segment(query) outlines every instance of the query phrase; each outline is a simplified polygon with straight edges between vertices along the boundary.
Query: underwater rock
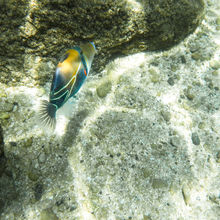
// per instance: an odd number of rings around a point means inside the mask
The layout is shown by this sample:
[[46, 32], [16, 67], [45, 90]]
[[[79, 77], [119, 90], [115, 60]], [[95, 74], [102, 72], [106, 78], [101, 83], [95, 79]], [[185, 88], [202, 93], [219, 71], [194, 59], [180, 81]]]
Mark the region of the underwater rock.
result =
[[189, 205], [191, 201], [191, 189], [189, 185], [185, 183], [184, 183], [182, 187], [182, 193], [184, 201], [186, 205]]
[[41, 199], [42, 196], [44, 191], [43, 186], [41, 183], [37, 183], [34, 188], [34, 192], [35, 198], [37, 201]]
[[192, 91], [192, 87], [190, 86], [188, 86], [187, 89], [184, 90], [184, 93], [186, 97], [190, 100], [193, 100], [195, 96], [195, 95]]
[[105, 96], [111, 91], [111, 87], [112, 87], [111, 81], [106, 81], [104, 82], [103, 82], [97, 87], [96, 92], [97, 90], [97, 95], [101, 98], [107, 97]]
[[39, 178], [39, 173], [38, 175], [37, 171], [33, 170], [31, 170], [28, 172], [28, 176], [31, 181], [37, 181]]
[[[178, 13], [186, 13], [181, 11], [174, 15], [172, 10], [167, 13], [165, 9], [182, 4], [186, 7], [198, 1], [183, 0], [155, 1], [130, 0], [113, 1], [101, 1], [73, 1], [67, 0], [47, 1], [25, 0], [18, 6], [17, 13], [28, 4], [22, 25], [16, 26], [18, 31], [23, 30], [21, 38], [25, 38], [23, 46], [24, 55], [13, 57], [11, 45], [16, 52], [13, 40], [10, 47], [0, 62], [0, 68], [5, 69], [1, 74], [1, 102], [18, 103], [11, 112], [3, 111], [11, 116], [6, 120], [0, 120], [4, 133], [4, 154], [7, 158], [6, 166], [0, 178], [0, 219], [20, 219], [24, 220], [35, 219], [152, 219], [218, 219], [217, 204], [209, 200], [209, 195], [214, 194], [219, 202], [219, 180], [218, 171], [220, 158], [219, 119], [220, 99], [219, 80], [218, 64], [212, 64], [210, 59], [218, 61], [219, 47], [214, 43], [220, 41], [214, 37], [215, 17], [205, 16], [205, 20], [196, 31], [181, 43], [168, 51], [140, 53], [123, 57], [116, 57], [122, 53], [131, 53], [145, 49], [148, 42], [161, 38], [160, 31], [171, 38], [169, 26], [166, 32], [158, 26], [154, 28], [158, 18], [165, 17], [172, 20]], [[48, 98], [50, 82], [59, 54], [70, 45], [79, 43], [82, 38], [95, 41], [98, 51], [93, 71], [79, 94], [67, 103], [69, 109], [61, 108], [58, 113], [56, 130], [52, 132], [39, 126], [35, 119], [37, 104], [40, 99]], [[140, 21], [142, 12], [151, 13], [153, 8], [157, 11], [148, 17], [152, 30], [139, 33], [140, 38], [135, 38], [137, 30], [142, 30]], [[191, 58], [198, 49], [206, 54], [212, 54], [212, 58], [203, 62]], [[147, 38], [147, 34], [158, 29], [159, 36]], [[199, 138], [201, 145], [193, 145], [199, 142], [191, 138], [194, 131]], [[116, 25], [116, 30], [103, 31], [109, 21], [109, 27]], [[105, 66], [110, 56], [117, 58]], [[20, 65], [18, 60], [25, 57], [25, 62]], [[124, 22], [122, 27], [115, 24], [117, 18], [119, 23]], [[3, 11], [11, 16], [14, 10]], [[102, 17], [96, 20], [97, 16], [101, 16], [101, 12], [105, 11]], [[212, 0], [213, 8], [218, 0]], [[95, 71], [105, 67], [101, 73]], [[148, 23], [142, 23], [144, 29]], [[162, 49], [160, 41], [157, 46]], [[146, 6], [139, 10], [140, 5]], [[181, 17], [179, 22], [185, 22]], [[175, 19], [169, 25], [175, 24]], [[7, 79], [11, 84], [6, 85]], [[121, 16], [125, 12], [125, 19]], [[87, 33], [93, 29], [94, 33]], [[117, 13], [120, 4], [121, 10]], [[95, 2], [100, 8], [94, 6]], [[31, 23], [25, 21], [31, 19]]]
[[195, 132], [193, 132], [191, 138], [194, 145], [200, 145], [200, 140], [198, 134]]
[[[3, 82], [11, 82], [12, 78], [19, 82], [25, 75], [20, 73], [26, 58], [25, 54], [35, 54], [35, 56], [55, 58], [57, 59], [64, 50], [83, 41], [93, 41], [100, 52], [95, 60], [94, 70], [102, 70], [109, 59], [121, 55], [125, 55], [141, 51], [166, 49], [182, 41], [188, 34], [192, 33], [203, 18], [204, 0], [193, 0], [195, 1], [181, 0], [177, 1], [171, 0], [128, 1], [124, 0], [120, 1], [106, 0], [108, 1], [96, 0], [88, 1], [84, 0], [66, 1], [67, 0], [55, 1], [48, 1], [15, 0], [13, 1], [1, 1], [0, 14], [0, 41], [2, 42], [0, 46], [0, 53], [1, 57], [0, 70], [5, 70], [1, 77]], [[11, 67], [16, 73], [9, 75]], [[35, 79], [41, 81], [40, 77]], [[38, 83], [46, 82], [44, 81]]]
[[216, 70], [220, 69], [220, 61], [218, 60], [214, 60], [210, 62], [211, 69], [212, 68]]
[[5, 120], [5, 119], [9, 119], [10, 117], [10, 112], [12, 112], [14, 108], [14, 104], [8, 102], [2, 101], [0, 103], [0, 119]]
[[152, 187], [155, 189], [164, 188], [168, 187], [168, 185], [167, 181], [166, 181], [162, 179], [152, 179]]
[[175, 83], [173, 77], [171, 77], [166, 81], [170, 84], [169, 85], [173, 86]]
[[160, 76], [158, 72], [154, 69], [150, 69], [149, 72], [149, 73], [151, 76], [151, 81], [154, 83], [156, 83], [160, 81]]
[[162, 116], [166, 122], [170, 121], [171, 117], [171, 115], [169, 111], [163, 110], [162, 109], [161, 114]]
[[176, 147], [179, 147], [181, 143], [180, 140], [181, 139], [177, 136], [173, 136], [171, 139], [171, 144]]
[[44, 209], [40, 214], [40, 220], [58, 220], [58, 218], [55, 214], [52, 209]]
[[38, 160], [40, 163], [44, 163], [46, 159], [46, 155], [43, 151], [39, 156]]
[[10, 114], [5, 112], [0, 112], [0, 119], [9, 119], [10, 118]]

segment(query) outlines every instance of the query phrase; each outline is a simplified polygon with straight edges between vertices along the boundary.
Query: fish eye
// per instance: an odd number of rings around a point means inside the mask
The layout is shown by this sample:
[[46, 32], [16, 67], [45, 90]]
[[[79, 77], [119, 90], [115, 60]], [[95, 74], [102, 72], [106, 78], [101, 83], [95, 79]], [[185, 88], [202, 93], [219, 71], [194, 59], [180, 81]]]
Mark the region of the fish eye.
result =
[[59, 61], [61, 63], [68, 58], [69, 54], [70, 53], [67, 53], [61, 57]]

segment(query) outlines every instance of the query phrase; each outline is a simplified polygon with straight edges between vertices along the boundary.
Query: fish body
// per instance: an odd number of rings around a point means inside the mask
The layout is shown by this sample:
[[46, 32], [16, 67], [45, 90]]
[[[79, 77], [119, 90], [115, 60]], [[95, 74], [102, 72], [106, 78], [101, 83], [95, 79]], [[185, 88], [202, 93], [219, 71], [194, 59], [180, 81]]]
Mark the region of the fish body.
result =
[[89, 73], [94, 56], [96, 51], [94, 43], [90, 42], [79, 47], [79, 46], [74, 47], [66, 51], [64, 55], [60, 60], [57, 66], [56, 70], [54, 74], [50, 91], [49, 102], [45, 100], [42, 102], [40, 112], [40, 118], [44, 124], [49, 126], [55, 128], [56, 120], [56, 111], [65, 104], [67, 100], [75, 95], [79, 90], [85, 81]]

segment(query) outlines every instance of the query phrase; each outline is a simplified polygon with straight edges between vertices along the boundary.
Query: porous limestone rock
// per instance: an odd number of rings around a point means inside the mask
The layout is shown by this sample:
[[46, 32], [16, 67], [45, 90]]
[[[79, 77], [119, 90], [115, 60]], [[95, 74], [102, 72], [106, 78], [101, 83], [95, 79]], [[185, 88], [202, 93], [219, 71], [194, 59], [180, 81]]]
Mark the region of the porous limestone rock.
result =
[[[93, 70], [98, 71], [104, 69], [105, 65], [112, 59], [121, 55], [126, 55], [137, 52], [151, 50], [161, 50], [172, 46], [180, 42], [190, 33], [192, 33], [203, 18], [204, 0], [181, 0], [177, 1], [173, 0], [149, 0], [145, 1], [127, 0], [119, 0], [121, 1], [109, 0], [105, 1], [101, 0], [57, 0], [53, 1], [47, 0], [43, 1], [31, 0], [13, 0], [7, 1], [1, 0], [0, 5], [0, 55], [1, 57], [0, 70], [2, 70], [1, 78], [1, 82], [9, 83], [23, 81], [26, 75], [26, 71], [24, 64], [30, 55], [38, 56], [51, 59], [55, 63], [62, 53], [68, 48], [83, 41], [94, 41], [98, 51], [97, 57], [94, 63]], [[36, 79], [38, 83], [44, 83], [51, 77], [53, 69], [48, 71], [46, 79], [43, 76]]]
[[[171, 35], [172, 31], [178, 32], [178, 28], [172, 29], [172, 22], [158, 33], [153, 35], [159, 27], [155, 26], [158, 18], [177, 21], [175, 16], [186, 14], [190, 17], [186, 9], [192, 3], [197, 10], [195, 18], [196, 24], [200, 19], [200, 1], [142, 1], [138, 0], [116, 1], [90, 1], [33, 1], [20, 1], [16, 9], [16, 1], [0, 1], [2, 14], [17, 18], [10, 23], [7, 19], [1, 22], [8, 25], [5, 31], [18, 30], [20, 34], [3, 38], [4, 42], [1, 47], [8, 45], [8, 49], [2, 57], [1, 75], [0, 90], [0, 108], [3, 113], [7, 113], [10, 117], [0, 119], [4, 143], [0, 148], [0, 160], [3, 154], [6, 162], [0, 169], [0, 219], [32, 220], [49, 219], [135, 219], [140, 220], [159, 219], [209, 219], [218, 220], [220, 215], [219, 206], [220, 172], [219, 168], [220, 154], [220, 84], [218, 59], [220, 52], [218, 28], [216, 22], [220, 8], [218, 0], [208, 1], [204, 20], [195, 32], [174, 48], [159, 52], [144, 52], [122, 57], [116, 57], [121, 53], [131, 53], [142, 50], [153, 49], [164, 48], [159, 43], [163, 38], [167, 47], [182, 35]], [[38, 102], [49, 97], [50, 80], [59, 52], [71, 43], [78, 43], [83, 39], [94, 40], [98, 50], [93, 67], [93, 72], [75, 98], [68, 101], [63, 108], [58, 110], [56, 130], [53, 132], [39, 126], [36, 115]], [[146, 12], [151, 20], [153, 28], [140, 33], [148, 24], [139, 22]], [[174, 13], [173, 9], [182, 4], [186, 10], [177, 11], [170, 18], [168, 14]], [[124, 22], [120, 29], [112, 30], [111, 21], [115, 25]], [[25, 44], [17, 50], [12, 44], [19, 45], [23, 37]], [[143, 42], [143, 48], [139, 47], [135, 42]], [[151, 33], [153, 38], [143, 38]], [[154, 8], [158, 13], [150, 14]], [[195, 25], [187, 26], [191, 31]], [[181, 16], [179, 22], [185, 22]], [[114, 54], [115, 60], [109, 60]], [[110, 29], [102, 32], [105, 27]], [[95, 35], [91, 35], [93, 28]], [[171, 9], [166, 12], [167, 7]]]

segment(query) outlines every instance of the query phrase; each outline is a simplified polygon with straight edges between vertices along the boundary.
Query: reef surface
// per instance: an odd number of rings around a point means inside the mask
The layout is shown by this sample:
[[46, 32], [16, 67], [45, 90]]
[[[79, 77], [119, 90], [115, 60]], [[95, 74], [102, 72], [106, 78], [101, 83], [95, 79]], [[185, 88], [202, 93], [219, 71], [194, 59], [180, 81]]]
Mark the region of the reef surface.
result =
[[[43, 56], [38, 44], [36, 53], [29, 46], [24, 54], [22, 68], [17, 63], [1, 61], [0, 108], [0, 219], [33, 220], [80, 219], [130, 219], [151, 220], [155, 219], [180, 220], [196, 219], [217, 220], [220, 215], [220, 61], [220, 2], [216, 0], [205, 1], [204, 18], [196, 30], [179, 44], [165, 51], [156, 52], [152, 51], [140, 52], [111, 60], [101, 70], [99, 61], [95, 62], [92, 67], [98, 66], [89, 77], [75, 99], [70, 100], [58, 113], [56, 131], [52, 132], [40, 127], [36, 115], [39, 101], [48, 97], [52, 75], [57, 61], [52, 55]], [[102, 54], [104, 42], [100, 38], [97, 44], [101, 47], [98, 52]], [[139, 5], [143, 5], [143, 1], [127, 1]], [[99, 53], [95, 59], [101, 59]], [[54, 3], [51, 10], [58, 5]], [[61, 0], [60, 7], [64, 7]]]

